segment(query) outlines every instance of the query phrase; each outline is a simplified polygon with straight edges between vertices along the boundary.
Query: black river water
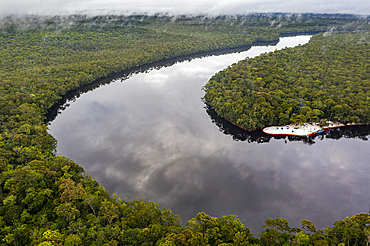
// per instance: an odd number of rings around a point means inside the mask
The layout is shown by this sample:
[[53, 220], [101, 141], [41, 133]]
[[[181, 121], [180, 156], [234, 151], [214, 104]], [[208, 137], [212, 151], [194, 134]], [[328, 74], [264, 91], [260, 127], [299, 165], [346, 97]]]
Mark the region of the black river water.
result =
[[369, 127], [355, 127], [332, 131], [313, 138], [271, 137], [259, 132], [249, 133], [236, 128], [216, 116], [202, 101], [204, 93], [201, 89], [214, 73], [237, 61], [263, 53], [308, 42], [310, 35], [284, 38], [275, 46], [254, 47], [244, 52], [199, 58], [176, 63], [171, 66], [154, 69], [117, 79], [92, 91], [80, 95], [67, 103], [64, 110], [49, 124], [50, 132], [58, 141], [57, 153], [73, 159], [110, 192], [127, 199], [142, 198], [157, 202], [160, 207], [166, 207], [180, 215], [184, 224], [201, 210], [212, 216], [235, 215], [255, 233], [262, 231], [265, 219], [283, 217], [289, 220], [291, 226], [300, 226], [301, 219], [310, 219], [319, 228], [332, 225], [334, 221], [362, 212], [368, 212], [370, 203], [370, 176]]

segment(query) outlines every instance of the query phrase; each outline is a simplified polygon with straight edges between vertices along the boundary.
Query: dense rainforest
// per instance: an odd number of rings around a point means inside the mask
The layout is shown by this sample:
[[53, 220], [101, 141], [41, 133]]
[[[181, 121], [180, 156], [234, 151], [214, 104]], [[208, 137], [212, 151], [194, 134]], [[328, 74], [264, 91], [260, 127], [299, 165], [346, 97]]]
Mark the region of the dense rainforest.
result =
[[[361, 213], [335, 222], [333, 226], [318, 230], [312, 222], [303, 219], [301, 227], [291, 227], [284, 218], [266, 219], [265, 230], [255, 237], [233, 214], [217, 218], [201, 212], [183, 226], [180, 217], [166, 208], [160, 208], [158, 204], [143, 199], [123, 200], [114, 194], [110, 194], [73, 161], [56, 154], [56, 140], [46, 132], [45, 113], [65, 94], [70, 91], [116, 72], [170, 58], [210, 51], [239, 47], [247, 47], [253, 44], [279, 40], [279, 36], [301, 33], [311, 33], [327, 31], [368, 30], [369, 18], [350, 15], [282, 14], [252, 14], [243, 16], [220, 16], [216, 17], [198, 16], [169, 16], [165, 15], [143, 16], [59, 16], [51, 17], [29, 16], [8, 16], [0, 19], [0, 245], [220, 245], [365, 245], [370, 241], [369, 214]], [[339, 104], [358, 108], [359, 114], [368, 109], [369, 94], [359, 90], [367, 84], [365, 72], [369, 65], [362, 59], [351, 64], [346, 57], [352, 55], [359, 59], [361, 53], [366, 57], [367, 33], [347, 35], [336, 33], [326, 40], [323, 35], [315, 37], [311, 45], [324, 41], [324, 48], [313, 52], [310, 60], [306, 60], [306, 66], [316, 70], [314, 81], [320, 86], [325, 80], [323, 70], [335, 69], [340, 77], [338, 84], [349, 79], [354, 80], [345, 92], [349, 95], [355, 93], [356, 100]], [[313, 105], [323, 96], [310, 93], [303, 88], [309, 78], [294, 64], [295, 70], [287, 70], [279, 76], [294, 76], [301, 80], [302, 97], [306, 94], [313, 98], [312, 104], [302, 100], [303, 107], [320, 110]], [[300, 48], [283, 50], [280, 56], [290, 55], [285, 64], [301, 62]], [[348, 74], [336, 67], [347, 62], [356, 68], [357, 74]], [[355, 49], [345, 49], [346, 54], [329, 46], [339, 45], [346, 48], [345, 39], [352, 40]], [[316, 52], [323, 57], [332, 56], [333, 63], [316, 64], [315, 58]], [[262, 77], [262, 71], [255, 66], [249, 71], [238, 71], [234, 76], [241, 76], [244, 72]], [[265, 55], [252, 62], [279, 62], [273, 55]], [[257, 99], [262, 103], [269, 104], [270, 97], [263, 91]], [[235, 90], [224, 88], [225, 93], [232, 98]], [[258, 85], [248, 92], [257, 94]], [[342, 41], [331, 43], [337, 35]], [[258, 86], [266, 83], [260, 78]], [[236, 92], [235, 96], [241, 96], [242, 92]], [[275, 75], [270, 75], [269, 79], [275, 79]], [[269, 71], [264, 71], [267, 78]]]
[[205, 98], [207, 102], [219, 115], [248, 130], [253, 130], [273, 125], [283, 125], [291, 123], [318, 122], [324, 123], [328, 120], [346, 123], [370, 123], [370, 67], [368, 63], [370, 56], [370, 35], [368, 31], [354, 31], [352, 32], [330, 32], [314, 36], [309, 43], [300, 47], [290, 48], [259, 56], [253, 59], [246, 59], [235, 64], [213, 76], [204, 88], [206, 92]]

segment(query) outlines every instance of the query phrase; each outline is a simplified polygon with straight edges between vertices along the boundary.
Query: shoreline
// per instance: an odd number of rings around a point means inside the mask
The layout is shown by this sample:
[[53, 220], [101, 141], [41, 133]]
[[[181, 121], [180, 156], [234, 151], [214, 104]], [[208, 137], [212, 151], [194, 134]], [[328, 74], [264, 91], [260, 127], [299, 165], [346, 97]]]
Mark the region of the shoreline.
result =
[[[118, 72], [113, 72], [101, 77], [97, 78], [90, 82], [79, 86], [66, 92], [60, 96], [61, 98], [56, 101], [53, 105], [46, 109], [44, 116], [45, 118], [44, 123], [47, 124], [54, 120], [58, 114], [58, 112], [67, 101], [75, 96], [100, 86], [101, 85], [109, 83], [113, 80], [123, 77], [132, 73], [136, 73], [147, 69], [154, 68], [158, 66], [167, 66], [163, 64], [169, 64], [209, 56], [223, 54], [227, 54], [236, 52], [240, 52], [248, 50], [254, 46], [272, 45], [279, 42], [279, 41], [282, 36], [279, 35], [278, 39], [268, 40], [255, 40], [249, 44], [228, 47], [216, 49], [206, 50], [200, 50], [196, 52], [155, 60], [142, 64], [126, 68]], [[296, 35], [291, 35], [292, 38]]]
[[370, 122], [368, 123], [353, 123], [355, 122], [346, 123], [327, 121], [328, 125], [324, 126], [320, 126], [319, 123], [304, 123], [300, 125], [298, 124], [291, 124], [276, 126], [268, 126], [263, 128], [259, 128], [254, 130], [249, 130], [231, 121], [226, 118], [219, 116], [215, 110], [205, 101], [205, 103], [209, 109], [213, 110], [215, 114], [223, 120], [240, 129], [250, 133], [255, 132], [259, 130], [266, 134], [270, 135], [281, 136], [290, 136], [305, 137], [320, 134], [328, 130], [342, 127], [365, 126], [370, 126]]
[[[184, 61], [190, 59], [198, 58], [210, 55], [216, 55], [220, 54], [227, 53], [239, 52], [247, 50], [254, 46], [261, 46], [274, 44], [279, 42], [281, 37], [291, 37], [305, 35], [313, 35], [326, 32], [322, 30], [316, 31], [309, 31], [305, 32], [299, 31], [294, 31], [287, 33], [279, 33], [278, 39], [266, 40], [253, 40], [250, 44], [246, 44], [216, 49], [206, 50], [200, 50], [193, 53], [184, 54], [167, 58], [164, 58], [157, 60], [150, 61], [147, 63], [129, 67], [117, 72], [112, 72], [106, 75], [99, 77], [88, 83], [79, 85], [79, 86], [66, 92], [61, 95], [59, 95], [61, 98], [54, 102], [43, 114], [45, 118], [43, 123], [47, 124], [54, 120], [57, 115], [59, 111], [67, 101], [75, 96], [85, 92], [95, 88], [103, 84], [109, 83], [114, 79], [120, 78], [126, 74], [134, 73], [148, 68], [155, 68], [158, 64]], [[237, 126], [244, 130], [248, 130], [236, 125]], [[230, 121], [234, 126], [235, 124]]]

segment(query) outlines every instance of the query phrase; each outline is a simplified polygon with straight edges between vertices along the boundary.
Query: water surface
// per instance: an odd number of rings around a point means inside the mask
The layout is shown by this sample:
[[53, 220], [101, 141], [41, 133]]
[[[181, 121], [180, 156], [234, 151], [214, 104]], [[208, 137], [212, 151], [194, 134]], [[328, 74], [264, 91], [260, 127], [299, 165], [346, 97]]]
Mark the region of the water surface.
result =
[[255, 233], [261, 231], [266, 218], [286, 217], [293, 226], [299, 226], [300, 219], [310, 219], [320, 228], [332, 225], [334, 221], [359, 212], [368, 212], [370, 201], [369, 184], [370, 180], [369, 151], [370, 146], [366, 136], [349, 138], [343, 137], [338, 139], [320, 136], [311, 141], [289, 141], [294, 139], [278, 139], [262, 136], [265, 141], [237, 141], [243, 139], [230, 134], [208, 114], [202, 99], [204, 93], [201, 89], [215, 72], [239, 60], [266, 52], [307, 42], [310, 36], [301, 36], [281, 39], [277, 46], [255, 47], [245, 52], [195, 59], [145, 73], [136, 74], [125, 80], [120, 80], [82, 95], [51, 123], [50, 132], [58, 141], [58, 154], [69, 157], [85, 168], [86, 172], [97, 179], [108, 191], [128, 199], [141, 198], [158, 202], [161, 207], [166, 207], [181, 215], [183, 223], [192, 218], [199, 212], [203, 211], [212, 216], [235, 214]]

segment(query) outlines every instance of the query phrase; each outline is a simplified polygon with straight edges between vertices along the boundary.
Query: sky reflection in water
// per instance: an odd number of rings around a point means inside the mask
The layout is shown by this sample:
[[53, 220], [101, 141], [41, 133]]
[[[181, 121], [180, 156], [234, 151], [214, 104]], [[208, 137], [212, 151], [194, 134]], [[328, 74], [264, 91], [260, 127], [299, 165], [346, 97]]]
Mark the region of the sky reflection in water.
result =
[[206, 113], [205, 106], [201, 99], [205, 93], [200, 89], [215, 72], [247, 56], [252, 57], [260, 53], [309, 41], [309, 36], [283, 38], [277, 47], [255, 47], [245, 52], [198, 59], [136, 75], [125, 81], [113, 83], [83, 95], [51, 123], [50, 128], [51, 133], [58, 141], [58, 154], [65, 155], [84, 167], [87, 173], [94, 177], [110, 192], [129, 199], [136, 197], [155, 201], [181, 215], [183, 223], [203, 211], [215, 217], [234, 213], [255, 233], [261, 231], [266, 218], [286, 217], [293, 226], [298, 226], [301, 219], [310, 219], [320, 228], [331, 225], [334, 221], [359, 212], [368, 212], [370, 197], [368, 192], [370, 168], [367, 162], [370, 156], [368, 141], [342, 138], [338, 140], [325, 139], [312, 145], [273, 139], [263, 144], [235, 141], [228, 135], [223, 134]]

